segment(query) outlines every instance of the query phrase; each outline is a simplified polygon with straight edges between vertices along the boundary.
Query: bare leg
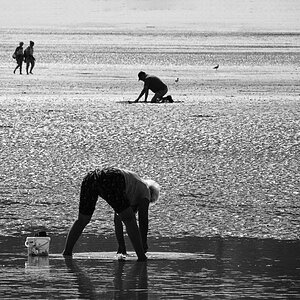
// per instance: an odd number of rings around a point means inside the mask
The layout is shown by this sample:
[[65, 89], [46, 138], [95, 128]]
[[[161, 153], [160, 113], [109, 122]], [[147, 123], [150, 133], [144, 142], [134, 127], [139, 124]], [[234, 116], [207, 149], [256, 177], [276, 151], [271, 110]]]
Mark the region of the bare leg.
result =
[[31, 62], [30, 74], [33, 74], [32, 71], [35, 65], [35, 61], [33, 59]]
[[26, 64], [26, 72], [28, 76], [29, 73], [29, 67], [30, 63], [27, 59]]
[[20, 69], [20, 74], [22, 74], [22, 66], [23, 62], [21, 61], [19, 65]]
[[123, 225], [121, 219], [118, 214], [115, 213], [114, 215], [115, 233], [118, 243], [118, 249], [117, 253], [126, 254], [126, 247], [124, 238]]
[[63, 252], [63, 255], [66, 256], [72, 256], [73, 247], [79, 238], [81, 234], [86, 226], [90, 221], [92, 216], [88, 215], [84, 215], [80, 213], [79, 212], [78, 218], [74, 223], [71, 228], [68, 234], [66, 241], [65, 248]]
[[17, 65], [14, 70], [14, 75], [16, 71], [19, 67], [20, 69], [20, 74], [22, 71], [22, 63], [21, 65], [19, 61], [17, 61]]

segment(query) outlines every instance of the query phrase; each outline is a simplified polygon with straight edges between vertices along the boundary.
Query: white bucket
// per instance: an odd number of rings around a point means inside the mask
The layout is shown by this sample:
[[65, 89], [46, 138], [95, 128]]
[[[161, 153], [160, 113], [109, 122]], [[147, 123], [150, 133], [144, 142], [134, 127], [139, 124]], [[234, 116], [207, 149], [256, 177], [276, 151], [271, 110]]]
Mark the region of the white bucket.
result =
[[51, 237], [27, 237], [25, 243], [25, 245], [28, 249], [28, 255], [37, 256], [46, 256], [49, 254], [50, 238]]

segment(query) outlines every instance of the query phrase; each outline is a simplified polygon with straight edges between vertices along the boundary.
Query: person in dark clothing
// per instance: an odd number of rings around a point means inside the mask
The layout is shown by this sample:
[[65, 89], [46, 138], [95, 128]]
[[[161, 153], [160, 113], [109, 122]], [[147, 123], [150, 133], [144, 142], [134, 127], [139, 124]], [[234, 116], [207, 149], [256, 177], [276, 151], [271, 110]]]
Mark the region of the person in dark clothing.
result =
[[[26, 71], [28, 76], [29, 72], [31, 74], [33, 74], [32, 71], [35, 65], [35, 59], [33, 55], [34, 49], [33, 50], [34, 42], [32, 41], [30, 41], [30, 45], [26, 48], [24, 52], [24, 56], [26, 64]], [[31, 66], [30, 68], [30, 72], [29, 70], [29, 66]]]
[[138, 76], [139, 80], [143, 81], [144, 85], [143, 89], [138, 97], [134, 102], [138, 102], [140, 98], [144, 95], [145, 95], [145, 100], [143, 101], [147, 102], [148, 95], [150, 89], [154, 94], [154, 95], [151, 100], [151, 103], [166, 102], [173, 102], [173, 100], [171, 96], [164, 97], [165, 95], [168, 91], [166, 84], [161, 81], [158, 77], [151, 75], [146, 74], [146, 73], [142, 71], [138, 73]]
[[[108, 167], [103, 169], [97, 169], [88, 173], [84, 178], [82, 182], [80, 195], [79, 212], [78, 217], [72, 226], [68, 234], [63, 255], [66, 256], [72, 256], [73, 247], [79, 238], [84, 229], [90, 221], [96, 206], [98, 195], [102, 198], [114, 209], [115, 215], [114, 219], [116, 236], [119, 246], [117, 253], [119, 254], [126, 255], [126, 249], [123, 234], [123, 223], [125, 224], [127, 233], [130, 239], [139, 261], [143, 261], [147, 260], [146, 253], [148, 248], [147, 243], [148, 221], [148, 213], [149, 203], [156, 201], [159, 195], [159, 187], [154, 181], [141, 179], [138, 175], [130, 171], [114, 167]], [[135, 215], [136, 210], [139, 212], [139, 225], [138, 227]]]
[[20, 74], [22, 74], [22, 66], [24, 58], [23, 47], [24, 43], [22, 42], [20, 42], [18, 47], [15, 50], [13, 57], [16, 59], [17, 65], [14, 70], [14, 75], [16, 71], [19, 67], [20, 71]]

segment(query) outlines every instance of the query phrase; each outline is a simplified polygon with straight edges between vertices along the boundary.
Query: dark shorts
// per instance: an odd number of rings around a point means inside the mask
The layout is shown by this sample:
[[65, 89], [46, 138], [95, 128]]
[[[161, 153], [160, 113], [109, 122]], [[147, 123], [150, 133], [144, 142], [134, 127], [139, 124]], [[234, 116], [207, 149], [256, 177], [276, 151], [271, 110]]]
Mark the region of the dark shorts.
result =
[[18, 65], [22, 65], [24, 59], [23, 55], [17, 55], [16, 57], [16, 61]]
[[117, 213], [119, 213], [131, 206], [126, 196], [126, 190], [125, 179], [123, 173], [119, 169], [110, 167], [102, 170], [96, 170], [88, 173], [83, 180], [81, 188], [80, 197], [79, 212], [86, 215], [92, 215], [95, 209], [96, 203], [99, 196], [105, 200], [115, 211]]
[[25, 60], [27, 64], [30, 64], [34, 65], [35, 64], [35, 60], [33, 56], [27, 56]]

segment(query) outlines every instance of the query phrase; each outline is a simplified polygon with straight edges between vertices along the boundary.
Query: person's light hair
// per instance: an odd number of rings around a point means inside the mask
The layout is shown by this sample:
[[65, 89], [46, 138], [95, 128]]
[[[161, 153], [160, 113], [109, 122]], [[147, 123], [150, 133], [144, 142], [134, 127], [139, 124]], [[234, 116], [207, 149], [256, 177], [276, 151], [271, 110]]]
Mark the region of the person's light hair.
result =
[[160, 187], [158, 183], [153, 180], [149, 179], [145, 180], [145, 181], [149, 188], [150, 192], [150, 202], [152, 203], [156, 202], [159, 198], [160, 191]]

